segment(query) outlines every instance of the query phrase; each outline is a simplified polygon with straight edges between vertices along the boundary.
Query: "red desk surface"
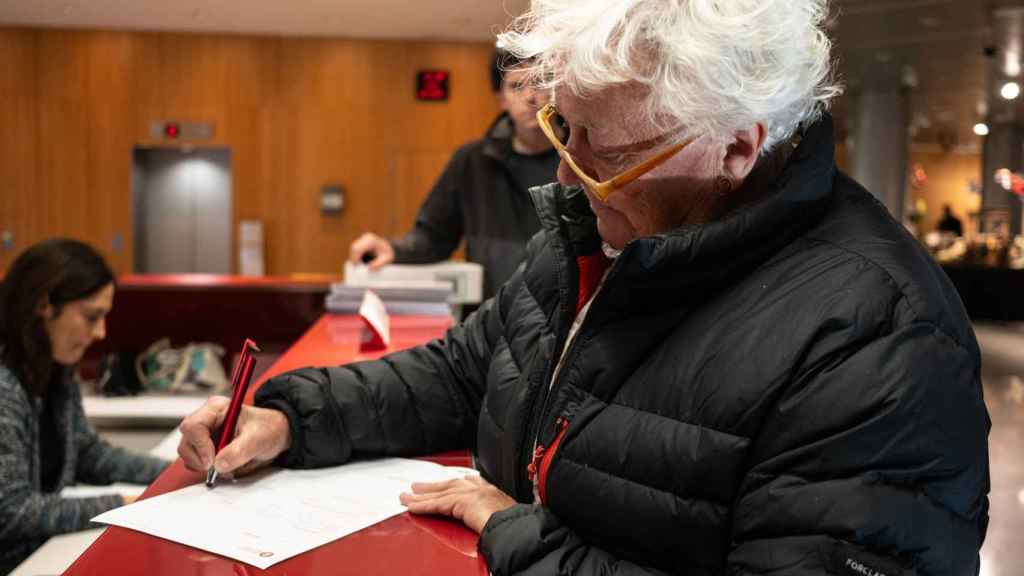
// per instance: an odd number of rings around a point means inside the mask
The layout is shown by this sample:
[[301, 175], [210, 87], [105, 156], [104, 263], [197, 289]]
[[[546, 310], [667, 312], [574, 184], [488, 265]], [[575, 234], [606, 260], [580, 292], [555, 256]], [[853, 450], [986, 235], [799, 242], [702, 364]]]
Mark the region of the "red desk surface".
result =
[[[220, 575], [243, 576], [262, 573], [285, 575], [320, 574], [366, 576], [400, 574], [487, 575], [486, 565], [476, 552], [477, 535], [456, 522], [440, 518], [414, 516], [404, 513], [359, 532], [280, 563], [265, 571], [224, 557], [127, 529], [111, 526], [65, 573], [72, 575], [113, 574], [126, 575]], [[410, 347], [440, 336], [451, 324], [450, 318], [392, 317], [392, 345], [389, 350], [367, 355], [358, 352], [361, 323], [356, 317], [324, 315], [280, 358], [251, 389], [247, 400], [251, 403], [253, 391], [267, 378], [288, 370], [313, 365], [332, 365], [376, 357], [388, 352]], [[188, 472], [179, 459], [146, 490], [143, 499], [203, 481], [204, 474]], [[469, 456], [465, 453], [447, 453], [428, 458], [441, 464], [469, 466]]]
[[216, 290], [220, 289], [231, 290], [301, 290], [326, 291], [332, 283], [341, 281], [341, 276], [325, 274], [296, 274], [285, 276], [250, 276], [207, 274], [131, 274], [119, 276], [118, 287], [138, 289], [177, 289]]

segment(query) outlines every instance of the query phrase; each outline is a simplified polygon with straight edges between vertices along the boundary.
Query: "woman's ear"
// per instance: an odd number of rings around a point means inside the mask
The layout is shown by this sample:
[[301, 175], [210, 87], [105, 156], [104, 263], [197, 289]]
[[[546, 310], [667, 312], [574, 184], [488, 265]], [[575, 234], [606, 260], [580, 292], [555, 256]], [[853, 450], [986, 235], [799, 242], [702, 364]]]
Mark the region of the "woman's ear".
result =
[[742, 182], [750, 173], [756, 164], [767, 135], [766, 126], [762, 123], [758, 123], [749, 128], [734, 133], [732, 142], [727, 145], [726, 153], [723, 163], [724, 175], [734, 182]]

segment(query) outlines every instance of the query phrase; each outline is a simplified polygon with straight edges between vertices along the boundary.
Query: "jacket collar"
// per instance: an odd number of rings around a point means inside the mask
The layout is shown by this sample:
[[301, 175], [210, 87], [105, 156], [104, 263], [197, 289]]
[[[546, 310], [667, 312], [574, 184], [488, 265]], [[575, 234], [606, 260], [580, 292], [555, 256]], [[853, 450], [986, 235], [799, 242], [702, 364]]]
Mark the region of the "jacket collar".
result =
[[[836, 171], [833, 152], [833, 130], [831, 117], [827, 114], [803, 132], [798, 146], [781, 172], [757, 202], [743, 207], [721, 219], [708, 223], [683, 227], [664, 234], [637, 239], [628, 245], [616, 262], [617, 275], [627, 281], [621, 284], [630, 291], [629, 299], [634, 299], [646, 290], [660, 291], [698, 283], [722, 281], [750, 270], [799, 236], [823, 216], [833, 196], [833, 181]], [[549, 231], [569, 240], [574, 247], [580, 245], [575, 239], [596, 237], [596, 221], [581, 193], [553, 184], [531, 190], [542, 225]]]
[[512, 145], [514, 133], [514, 125], [511, 118], [507, 112], [502, 112], [492, 123], [488, 129], [484, 137], [483, 153], [487, 156], [491, 157], [503, 163], [507, 161], [512, 152]]

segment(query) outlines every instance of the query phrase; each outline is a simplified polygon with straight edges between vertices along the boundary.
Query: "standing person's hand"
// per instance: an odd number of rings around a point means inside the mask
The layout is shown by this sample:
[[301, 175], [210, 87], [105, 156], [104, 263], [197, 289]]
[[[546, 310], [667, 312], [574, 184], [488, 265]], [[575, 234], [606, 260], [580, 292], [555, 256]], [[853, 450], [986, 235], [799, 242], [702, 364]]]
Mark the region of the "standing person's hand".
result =
[[349, 260], [354, 263], [362, 263], [365, 255], [371, 255], [372, 259], [367, 264], [371, 270], [379, 268], [393, 262], [395, 257], [395, 253], [393, 247], [386, 239], [371, 233], [364, 233], [351, 244], [350, 251]]
[[225, 419], [230, 401], [227, 397], [212, 397], [199, 409], [184, 420], [180, 426], [182, 438], [177, 451], [189, 470], [205, 472], [212, 464], [219, 474], [243, 475], [266, 465], [290, 447], [291, 441], [289, 424], [286, 416], [280, 411], [245, 405], [240, 411], [233, 440], [219, 454], [215, 454], [214, 435]]
[[461, 520], [465, 525], [479, 534], [493, 514], [514, 506], [516, 501], [496, 487], [476, 475], [471, 475], [463, 478], [433, 483], [413, 483], [412, 492], [400, 494], [400, 502], [407, 507], [410, 513], [419, 514], [437, 514], [451, 517]]

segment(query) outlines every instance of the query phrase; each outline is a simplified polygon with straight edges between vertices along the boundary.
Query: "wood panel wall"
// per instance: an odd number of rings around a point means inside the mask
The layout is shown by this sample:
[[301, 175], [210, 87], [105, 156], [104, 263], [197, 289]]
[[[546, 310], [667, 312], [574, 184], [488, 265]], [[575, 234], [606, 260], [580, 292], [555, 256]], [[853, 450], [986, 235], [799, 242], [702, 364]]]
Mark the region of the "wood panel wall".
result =
[[[417, 208], [455, 147], [482, 134], [499, 110], [488, 84], [491, 44], [310, 39], [115, 32], [0, 29], [0, 228], [15, 232], [15, 251], [0, 251], [0, 270], [5, 269], [20, 250], [39, 240], [60, 234], [86, 240], [101, 250], [120, 273], [133, 270], [131, 171], [133, 146], [167, 145], [151, 140], [149, 122], [165, 119], [214, 123], [214, 139], [196, 144], [231, 149], [235, 232], [240, 219], [260, 219], [265, 225], [267, 270], [271, 274], [339, 271], [351, 240], [367, 229], [390, 236], [410, 227]], [[452, 71], [451, 98], [447, 103], [421, 103], [413, 99], [415, 70], [438, 67]], [[348, 191], [348, 207], [339, 217], [320, 214], [318, 202], [321, 185], [339, 183]]]

